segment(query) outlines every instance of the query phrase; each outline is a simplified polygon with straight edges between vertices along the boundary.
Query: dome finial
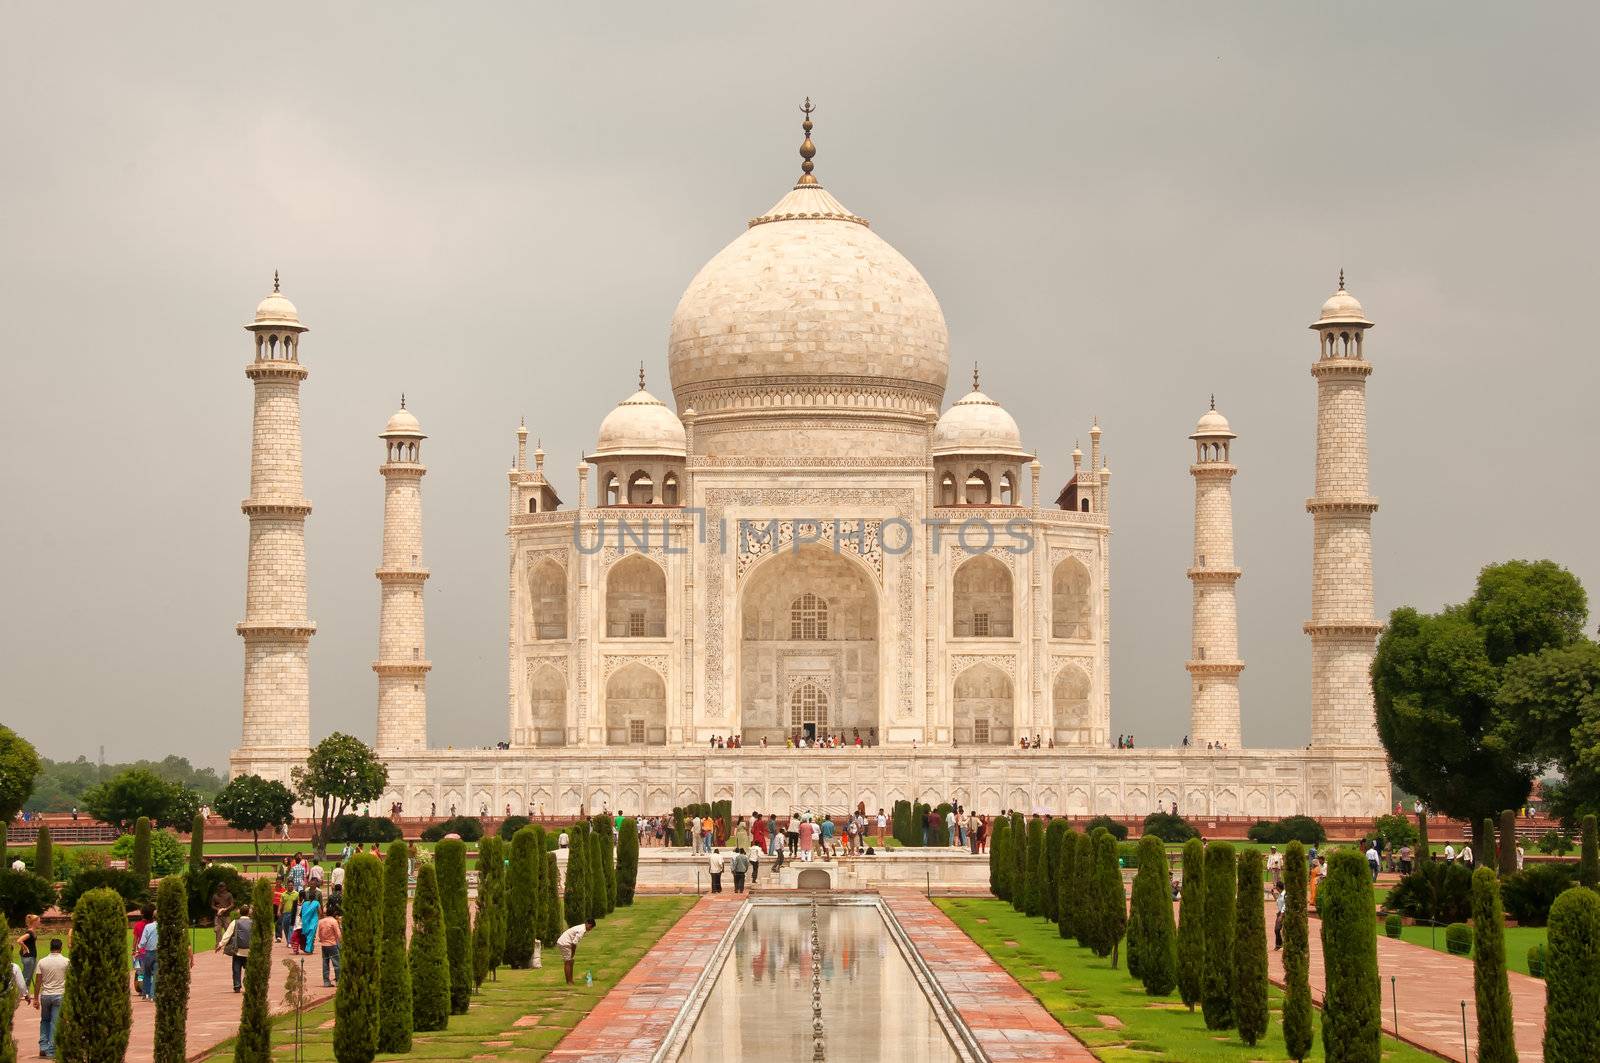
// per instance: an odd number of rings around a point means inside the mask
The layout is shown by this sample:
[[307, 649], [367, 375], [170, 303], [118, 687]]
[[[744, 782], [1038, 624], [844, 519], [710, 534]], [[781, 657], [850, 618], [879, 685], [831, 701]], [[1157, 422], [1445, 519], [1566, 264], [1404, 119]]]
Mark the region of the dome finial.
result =
[[400, 398], [400, 407], [402, 410], [406, 409], [406, 401], [405, 394], [403, 391]]
[[280, 285], [279, 272], [275, 268], [274, 272], [273, 287], [273, 293], [280, 293]]
[[979, 364], [975, 360], [973, 370], [973, 391], [975, 392], [980, 390], [979, 381]]
[[1210, 397], [1210, 410], [1215, 411], [1216, 407], [1215, 400], [1215, 396], [1213, 392]]
[[1345, 290], [1345, 272], [1342, 266], [1339, 271], [1338, 290], [1343, 291]]
[[639, 390], [645, 390], [645, 366], [642, 359], [639, 366], [639, 372], [638, 376], [639, 384]]
[[819, 185], [813, 173], [814, 167], [813, 159], [817, 150], [811, 139], [813, 124], [810, 117], [815, 109], [807, 95], [801, 109], [805, 116], [802, 125], [805, 136], [799, 151], [802, 161], [802, 174], [796, 185]]

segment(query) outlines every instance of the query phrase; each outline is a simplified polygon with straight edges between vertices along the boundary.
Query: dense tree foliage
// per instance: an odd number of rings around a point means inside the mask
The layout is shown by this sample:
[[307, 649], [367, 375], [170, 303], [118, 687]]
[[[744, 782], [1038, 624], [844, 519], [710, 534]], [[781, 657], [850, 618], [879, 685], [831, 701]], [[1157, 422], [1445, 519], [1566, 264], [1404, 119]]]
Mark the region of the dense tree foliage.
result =
[[243, 995], [238, 1033], [235, 1042], [234, 1063], [269, 1063], [271, 1056], [271, 1025], [268, 996], [272, 959], [273, 936], [270, 924], [273, 910], [271, 878], [262, 877], [255, 880], [251, 901], [253, 929], [243, 981]]
[[465, 1014], [469, 1009], [471, 992], [473, 988], [470, 927], [466, 874], [466, 844], [458, 839], [446, 839], [436, 845], [434, 862], [444, 920], [448, 953], [451, 1014]]
[[64, 1063], [122, 1063], [129, 1042], [133, 1008], [128, 987], [129, 951], [126, 911], [121, 896], [106, 888], [86, 892], [73, 908], [72, 939], [67, 977], [56, 1034], [56, 1056]]
[[1595, 1021], [1600, 1012], [1600, 894], [1583, 887], [1565, 892], [1551, 908], [1545, 964], [1546, 1000], [1543, 1057], [1546, 1063], [1592, 1063], [1596, 1055]]
[[1381, 1003], [1376, 951], [1376, 933], [1370, 871], [1362, 854], [1352, 849], [1339, 849], [1330, 856], [1328, 874], [1319, 886], [1318, 899], [1326, 984], [1322, 1020], [1322, 1033], [1326, 1058], [1351, 1063], [1379, 1063], [1381, 1056]]
[[155, 1002], [156, 1020], [153, 1056], [155, 1063], [184, 1063], [188, 1056], [186, 1038], [190, 990], [191, 962], [187, 889], [182, 876], [169, 876], [160, 882], [157, 895], [157, 918], [158, 922]]
[[313, 847], [320, 858], [324, 856], [332, 824], [347, 811], [379, 798], [387, 782], [387, 769], [371, 748], [355, 737], [335, 731], [312, 749], [305, 765], [292, 768], [291, 776], [295, 796], [315, 809]]
[[512, 837], [507, 894], [507, 928], [505, 952], [506, 962], [513, 968], [521, 969], [531, 966], [534, 944], [542, 929], [539, 920], [539, 878], [544, 859], [535, 828], [525, 825]]
[[1205, 922], [1205, 845], [1199, 838], [1192, 838], [1184, 844], [1182, 855], [1182, 872], [1179, 908], [1177, 982], [1181, 998], [1190, 1011], [1203, 999], [1206, 933]]
[[[21, 1002], [12, 978], [0, 979], [0, 1063], [17, 1063], [17, 1047], [14, 1037], [14, 1022], [16, 1010]], [[0, 918], [0, 972], [10, 972], [13, 960], [13, 946], [9, 924], [4, 918]]]
[[1309, 1055], [1314, 1043], [1313, 1009], [1309, 978], [1308, 861], [1304, 846], [1297, 841], [1289, 843], [1284, 855], [1283, 877], [1286, 902], [1282, 925], [1284, 988], [1282, 1019], [1286, 1053], [1293, 1060], [1302, 1061]]
[[216, 796], [212, 807], [233, 829], [251, 832], [255, 856], [259, 859], [259, 834], [262, 830], [278, 827], [292, 820], [296, 796], [283, 784], [275, 780], [267, 780], [253, 774], [245, 774], [232, 778]]
[[625, 818], [622, 823], [621, 833], [618, 839], [616, 871], [616, 906], [632, 906], [637, 880], [639, 856], [639, 840], [636, 820]]
[[408, 851], [405, 841], [395, 841], [389, 846], [384, 864], [382, 939], [380, 957], [379, 1020], [377, 1051], [385, 1053], [399, 1053], [411, 1051], [413, 1030], [412, 993], [407, 943], [408, 879]]
[[1045, 830], [1042, 819], [1036, 815], [1029, 822], [1027, 828], [1023, 872], [1025, 879], [1022, 910], [1029, 916], [1040, 916], [1043, 911], [1043, 888], [1046, 878]]
[[[36, 780], [41, 770], [41, 761], [32, 744], [5, 725], [0, 725], [0, 831], [25, 807], [31, 808], [30, 798], [35, 792]], [[0, 845], [0, 855], [5, 851]]]
[[1253, 1047], [1264, 1035], [1268, 1026], [1268, 964], [1263, 902], [1263, 878], [1264, 856], [1260, 850], [1245, 850], [1238, 856], [1233, 959], [1232, 1011], [1242, 1040]]
[[84, 795], [93, 788], [130, 770], [143, 770], [170, 784], [196, 792], [201, 803], [210, 802], [223, 785], [223, 778], [212, 768], [195, 768], [187, 758], [171, 755], [159, 761], [141, 760], [129, 762], [99, 764], [81, 756], [72, 761], [57, 761], [40, 757], [33, 791], [21, 808], [30, 812], [68, 812], [75, 808], [88, 810]]
[[999, 899], [1009, 901], [1011, 896], [1010, 881], [1012, 862], [1010, 852], [1009, 817], [997, 816], [992, 820], [991, 829], [992, 834], [989, 840], [989, 867], [991, 892]]
[[158, 826], [179, 829], [189, 827], [201, 803], [199, 794], [183, 785], [167, 781], [148, 769], [132, 768], [111, 777], [89, 789], [83, 795], [83, 807], [91, 816], [124, 830], [141, 818], [146, 818]]
[[1135, 942], [1134, 922], [1130, 920], [1129, 937], [1130, 972], [1135, 951], [1138, 957], [1138, 975], [1148, 995], [1163, 996], [1171, 993], [1177, 984], [1177, 960], [1176, 939], [1165, 846], [1159, 837], [1148, 833], [1139, 842], [1139, 867], [1133, 883], [1133, 910], [1137, 917], [1137, 946]]
[[1226, 842], [1212, 842], [1205, 850], [1204, 924], [1205, 928], [1205, 971], [1202, 983], [1201, 1005], [1207, 1029], [1226, 1029], [1235, 1025], [1232, 1010], [1232, 972], [1236, 914], [1237, 863], [1234, 846]]
[[1056, 895], [1056, 920], [1059, 936], [1065, 940], [1075, 937], [1077, 912], [1081, 902], [1072, 892], [1074, 880], [1074, 869], [1081, 835], [1068, 827], [1062, 831], [1058, 846], [1058, 853], [1053, 890]]
[[384, 908], [384, 869], [378, 858], [369, 854], [357, 854], [346, 864], [339, 975], [335, 1000], [334, 1054], [339, 1063], [370, 1063], [378, 1050], [380, 1006], [380, 970]]
[[445, 1030], [452, 1010], [451, 981], [448, 940], [435, 865], [424, 862], [418, 869], [413, 911], [412, 932], [408, 959], [412, 988], [413, 1029], [418, 1032]]
[[1474, 872], [1472, 887], [1474, 946], [1473, 952], [1474, 982], [1478, 1038], [1477, 1058], [1483, 1063], [1517, 1063], [1512, 1014], [1512, 1004], [1507, 976], [1503, 918], [1499, 894], [1499, 884], [1493, 870], [1483, 867]]

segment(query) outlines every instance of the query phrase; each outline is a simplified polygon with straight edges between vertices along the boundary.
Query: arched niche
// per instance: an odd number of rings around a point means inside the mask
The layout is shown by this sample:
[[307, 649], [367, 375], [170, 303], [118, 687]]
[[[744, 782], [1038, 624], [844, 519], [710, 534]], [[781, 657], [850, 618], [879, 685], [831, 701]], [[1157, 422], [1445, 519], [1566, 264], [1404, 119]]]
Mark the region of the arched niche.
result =
[[1013, 582], [1010, 570], [992, 554], [979, 554], [964, 561], [956, 570], [953, 581], [952, 606], [952, 631], [956, 638], [1011, 638], [1013, 634]]
[[642, 554], [631, 554], [611, 566], [606, 579], [606, 636], [612, 638], [664, 638], [666, 634], [667, 599], [665, 571], [654, 560]]

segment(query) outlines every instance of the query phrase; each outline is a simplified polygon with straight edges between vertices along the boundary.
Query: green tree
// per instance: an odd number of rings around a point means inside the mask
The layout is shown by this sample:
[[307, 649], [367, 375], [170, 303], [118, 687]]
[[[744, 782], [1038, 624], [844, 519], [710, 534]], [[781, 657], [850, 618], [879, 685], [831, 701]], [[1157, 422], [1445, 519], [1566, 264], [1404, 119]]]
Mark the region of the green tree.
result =
[[380, 1006], [379, 993], [382, 926], [384, 911], [384, 872], [380, 861], [370, 854], [357, 854], [346, 864], [339, 978], [335, 1001], [334, 1055], [340, 1063], [370, 1063], [377, 1051]]
[[[1148, 995], [1164, 996], [1172, 992], [1177, 983], [1176, 929], [1174, 923], [1169, 881], [1169, 869], [1164, 843], [1154, 835], [1145, 835], [1139, 842], [1139, 868], [1133, 883], [1133, 907], [1138, 917], [1138, 974]], [[1133, 933], [1130, 928], [1130, 959], [1134, 952]]]
[[1418, 838], [1417, 845], [1417, 858], [1419, 863], [1431, 859], [1431, 843], [1429, 838], [1427, 813], [1425, 809], [1416, 812]]
[[1508, 809], [1501, 811], [1499, 825], [1499, 838], [1498, 867], [1502, 876], [1512, 874], [1517, 870], [1516, 849], [1516, 812]]
[[295, 795], [314, 808], [313, 847], [319, 859], [325, 858], [331, 824], [348, 810], [379, 798], [387, 784], [387, 769], [369, 746], [353, 736], [335, 732], [312, 748], [305, 765], [295, 767], [291, 773]]
[[269, 1063], [271, 1056], [271, 1022], [269, 1012], [268, 993], [272, 964], [271, 958], [273, 938], [269, 925], [273, 909], [271, 880], [268, 876], [255, 879], [252, 893], [251, 908], [254, 926], [245, 969], [239, 1029], [235, 1044], [234, 1063]]
[[540, 939], [544, 948], [555, 948], [556, 940], [565, 928], [563, 907], [559, 879], [559, 868], [555, 852], [546, 851], [543, 857], [545, 867], [540, 884], [542, 899], [539, 912], [543, 921], [543, 931]]
[[1313, 1008], [1309, 982], [1308, 861], [1303, 843], [1294, 840], [1285, 849], [1283, 874], [1286, 904], [1282, 922], [1283, 961], [1285, 986], [1282, 1018], [1286, 1052], [1292, 1060], [1303, 1061], [1309, 1054], [1313, 1044]]
[[448, 951], [451, 1014], [464, 1014], [468, 1011], [473, 984], [470, 930], [467, 892], [465, 843], [458, 839], [447, 839], [438, 843], [435, 849], [435, 866], [444, 918]]
[[413, 925], [408, 959], [412, 986], [413, 1025], [416, 1032], [445, 1030], [452, 1010], [451, 976], [447, 935], [435, 864], [425, 862], [419, 865], [413, 909]]
[[1571, 645], [1581, 639], [1587, 612], [1587, 598], [1579, 580], [1555, 562], [1515, 560], [1487, 566], [1480, 573], [1474, 595], [1464, 606], [1469, 620], [1483, 633], [1486, 650], [1493, 663], [1502, 664], [1515, 657], [1538, 653], [1547, 648]]
[[132, 1017], [131, 1000], [128, 988], [129, 953], [126, 911], [122, 898], [111, 889], [101, 888], [84, 892], [73, 910], [73, 942], [56, 1036], [56, 1055], [64, 1063], [121, 1063], [128, 1047]]
[[1179, 909], [1177, 982], [1181, 998], [1190, 1011], [1203, 999], [1206, 933], [1205, 920], [1205, 846], [1200, 838], [1191, 838], [1184, 845], [1182, 853], [1182, 877]]
[[203, 815], [197, 812], [193, 818], [191, 825], [190, 851], [188, 862], [188, 868], [190, 872], [197, 872], [204, 867], [205, 819]]
[[1054, 923], [1058, 921], [1058, 906], [1059, 896], [1058, 875], [1062, 839], [1068, 827], [1064, 820], [1054, 819], [1045, 828], [1044, 845], [1045, 858], [1040, 867], [1039, 887], [1041, 916]]
[[1595, 1016], [1600, 1013], [1600, 895], [1591, 889], [1581, 888], [1564, 890], [1550, 908], [1545, 974], [1546, 1000], [1543, 1057], [1546, 1063], [1591, 1063], [1595, 1058]]
[[1483, 838], [1483, 848], [1481, 852], [1475, 851], [1478, 866], [1488, 868], [1492, 870], [1497, 867], [1496, 820], [1492, 817], [1486, 817], [1480, 827]]
[[1268, 967], [1263, 899], [1264, 857], [1260, 850], [1246, 850], [1239, 855], [1237, 863], [1236, 931], [1233, 944], [1233, 980], [1232, 1009], [1241, 1037], [1247, 1045], [1254, 1046], [1266, 1032], [1269, 1020], [1268, 997]]
[[1094, 950], [1098, 956], [1110, 956], [1113, 969], [1118, 966], [1118, 948], [1127, 926], [1126, 898], [1118, 860], [1116, 841], [1107, 831], [1096, 841], [1094, 889], [1097, 895], [1094, 907], [1096, 918], [1096, 944]]
[[148, 883], [152, 876], [150, 820], [142, 816], [135, 821], [134, 844], [129, 868], [142, 883]]
[[1579, 883], [1591, 889], [1600, 888], [1600, 831], [1597, 831], [1597, 817], [1593, 813], [1582, 817], [1582, 844], [1578, 875]]
[[480, 988], [482, 982], [496, 966], [495, 944], [496, 924], [500, 907], [504, 901], [503, 889], [504, 864], [498, 837], [486, 837], [479, 844], [477, 906], [473, 928], [472, 947], [473, 985]]
[[157, 916], [159, 927], [157, 937], [156, 1021], [153, 1058], [156, 1063], [183, 1063], [187, 1059], [186, 1034], [191, 972], [187, 889], [183, 876], [168, 876], [160, 881], [157, 897]]
[[1478, 1035], [1478, 1060], [1482, 1063], [1518, 1063], [1512, 1017], [1512, 1004], [1507, 977], [1503, 918], [1498, 881], [1493, 870], [1482, 866], [1474, 872], [1472, 883], [1472, 905], [1474, 985]]
[[[47, 881], [54, 882], [54, 853], [52, 836], [48, 824], [41, 824], [38, 829], [36, 840], [33, 873]], [[0, 855], [5, 851], [0, 848]]]
[[[17, 1063], [17, 1047], [14, 1037], [14, 1019], [16, 1009], [20, 1003], [13, 979], [5, 978], [0, 984], [0, 1063]], [[0, 915], [0, 972], [10, 972], [13, 961], [13, 950], [10, 928], [4, 917]]]
[[1093, 950], [1100, 918], [1095, 884], [1098, 854], [1099, 834], [1103, 832], [1100, 827], [1080, 839], [1074, 863], [1071, 891], [1073, 897], [1075, 938], [1080, 947]]
[[[1010, 900], [1014, 909], [1018, 911], [1024, 911], [1028, 879], [1027, 870], [1027, 821], [1021, 812], [1012, 811], [1009, 832], [1009, 850], [1012, 860], [1009, 879], [1011, 892]], [[916, 837], [920, 843], [920, 827], [915, 831]]]
[[516, 969], [528, 968], [531, 964], [534, 942], [542, 930], [539, 920], [539, 877], [543, 867], [543, 855], [538, 846], [537, 830], [533, 827], [523, 827], [512, 837], [508, 885], [506, 956], [507, 964]]
[[632, 906], [634, 899], [638, 870], [639, 846], [636, 820], [629, 818], [623, 821], [621, 834], [618, 840], [617, 871], [617, 906]]
[[1025, 872], [1027, 877], [1024, 912], [1031, 916], [1040, 916], [1044, 910], [1044, 892], [1048, 884], [1044, 826], [1041, 818], [1036, 816], [1028, 824]]
[[589, 860], [586, 869], [589, 879], [589, 917], [598, 920], [606, 914], [605, 899], [606, 882], [602, 868], [602, 839], [598, 833], [590, 833], [588, 842]]
[[1053, 889], [1056, 895], [1056, 920], [1059, 936], [1065, 940], [1075, 937], [1076, 899], [1072, 893], [1073, 874], [1080, 835], [1070, 827], [1066, 827], [1061, 834]]
[[1205, 850], [1205, 972], [1202, 985], [1201, 1006], [1207, 1028], [1217, 1030], [1231, 1028], [1235, 1022], [1232, 1010], [1232, 975], [1236, 912], [1237, 859], [1234, 847], [1230, 843], [1213, 841]]
[[1009, 848], [1009, 818], [1002, 816], [997, 816], [992, 819], [991, 827], [992, 835], [989, 841], [989, 862], [990, 888], [995, 897], [1002, 900], [1010, 900], [1009, 880], [1012, 863]]
[[141, 817], [151, 820], [158, 826], [176, 829], [189, 826], [199, 807], [199, 795], [186, 787], [166, 781], [147, 769], [133, 767], [89, 789], [83, 796], [83, 806], [94, 817], [124, 830]]
[[1349, 1063], [1379, 1063], [1381, 1056], [1381, 999], [1376, 954], [1376, 926], [1370, 871], [1362, 854], [1353, 849], [1337, 849], [1329, 859], [1329, 872], [1317, 890], [1326, 985], [1322, 1019], [1322, 1034], [1326, 1058]]
[[216, 796], [213, 805], [217, 812], [231, 828], [251, 832], [255, 857], [260, 858], [259, 831], [280, 826], [292, 821], [296, 794], [279, 781], [265, 779], [251, 773], [232, 778]]
[[614, 843], [611, 817], [602, 816], [593, 835], [599, 840], [598, 853], [598, 865], [600, 872], [596, 880], [600, 887], [598, 895], [601, 901], [601, 914], [609, 914], [616, 907], [616, 870], [614, 856]]
[[407, 945], [408, 873], [409, 854], [405, 841], [398, 840], [390, 844], [383, 865], [383, 882], [379, 995], [379, 1022], [376, 1051], [386, 1053], [403, 1053], [411, 1050], [413, 1027], [411, 981]]
[[35, 781], [40, 772], [41, 762], [34, 747], [9, 727], [0, 724], [0, 853], [4, 853], [4, 829], [23, 808], [34, 791]]
[[1504, 722], [1499, 738], [1541, 774], [1553, 765], [1561, 779], [1549, 781], [1543, 789], [1547, 810], [1569, 822], [1600, 807], [1600, 644], [1585, 638], [1562, 647], [1514, 658], [1505, 665], [1498, 698]]
[[587, 826], [581, 823], [573, 825], [568, 832], [568, 855], [563, 903], [564, 912], [568, 918], [577, 922], [583, 922], [591, 911], [588, 895], [588, 859]]

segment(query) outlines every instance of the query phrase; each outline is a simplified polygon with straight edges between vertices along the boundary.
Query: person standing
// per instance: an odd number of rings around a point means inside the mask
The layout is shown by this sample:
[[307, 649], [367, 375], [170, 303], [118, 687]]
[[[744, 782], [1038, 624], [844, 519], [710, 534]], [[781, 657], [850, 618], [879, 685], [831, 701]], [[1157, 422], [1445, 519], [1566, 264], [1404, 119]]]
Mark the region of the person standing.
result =
[[1276, 846], [1270, 846], [1266, 864], [1267, 877], [1269, 881], [1276, 882], [1280, 881], [1282, 877], [1283, 857], [1278, 851]]
[[947, 844], [956, 847], [961, 847], [961, 837], [960, 822], [954, 805], [953, 806], [945, 815], [945, 822], [947, 833]]
[[821, 846], [822, 858], [826, 860], [831, 858], [833, 851], [833, 846], [835, 835], [835, 825], [831, 817], [824, 817], [820, 825]]
[[734, 885], [734, 892], [741, 895], [744, 891], [745, 881], [750, 865], [750, 861], [743, 846], [735, 849], [732, 861], [732, 870]]
[[67, 977], [68, 961], [62, 950], [62, 940], [54, 937], [50, 943], [50, 953], [38, 962], [36, 967], [33, 1005], [40, 1014], [39, 1048], [41, 1058], [54, 1059], [54, 1039]]
[[753, 890], [759, 878], [759, 870], [762, 853], [760, 847], [751, 848], [749, 855], [750, 869], [750, 883]]
[[883, 844], [883, 838], [887, 824], [887, 818], [884, 809], [880, 807], [877, 812], [875, 823], [876, 830], [874, 843], [877, 848], [882, 848]]
[[701, 833], [700, 824], [700, 819], [697, 815], [690, 817], [691, 847], [691, 852], [699, 852], [701, 844], [700, 837]]
[[595, 928], [595, 921], [591, 918], [584, 923], [571, 926], [558, 937], [557, 942], [562, 958], [566, 985], [572, 985], [575, 956], [579, 943], [589, 930]]
[[38, 960], [38, 946], [37, 931], [40, 924], [40, 916], [31, 913], [25, 919], [25, 931], [18, 941], [19, 967], [24, 986], [31, 985], [33, 973]]
[[228, 922], [227, 917], [234, 904], [234, 898], [224, 882], [219, 882], [210, 899], [209, 905], [214, 913], [213, 928], [225, 928]]
[[299, 896], [296, 890], [287, 887], [280, 900], [278, 919], [278, 925], [281, 938], [286, 945], [292, 945], [292, 938], [298, 919]]
[[301, 904], [300, 917], [302, 932], [302, 951], [308, 955], [313, 953], [316, 945], [318, 925], [322, 915], [319, 892], [313, 887], [308, 887], [305, 897]]
[[970, 855], [978, 855], [980, 851], [980, 836], [981, 822], [977, 814], [969, 811], [965, 828]]
[[338, 979], [340, 969], [340, 952], [342, 941], [342, 928], [338, 910], [332, 907], [316, 922], [315, 945], [321, 947], [323, 986], [332, 987]]
[[788, 821], [785, 833], [788, 846], [788, 856], [792, 860], [797, 859], [800, 833], [800, 815], [797, 811], [792, 813]]
[[231, 958], [232, 987], [235, 994], [241, 991], [243, 973], [248, 959], [248, 952], [253, 931], [253, 922], [250, 916], [250, 904], [240, 905], [239, 914], [228, 926], [215, 948]]
[[1282, 925], [1286, 911], [1287, 897], [1285, 886], [1281, 880], [1275, 880], [1273, 887], [1276, 913], [1274, 928], [1274, 951], [1282, 950]]
[[708, 855], [708, 865], [711, 883], [711, 893], [721, 893], [721, 878], [724, 867], [724, 860], [719, 850], [713, 848]]

